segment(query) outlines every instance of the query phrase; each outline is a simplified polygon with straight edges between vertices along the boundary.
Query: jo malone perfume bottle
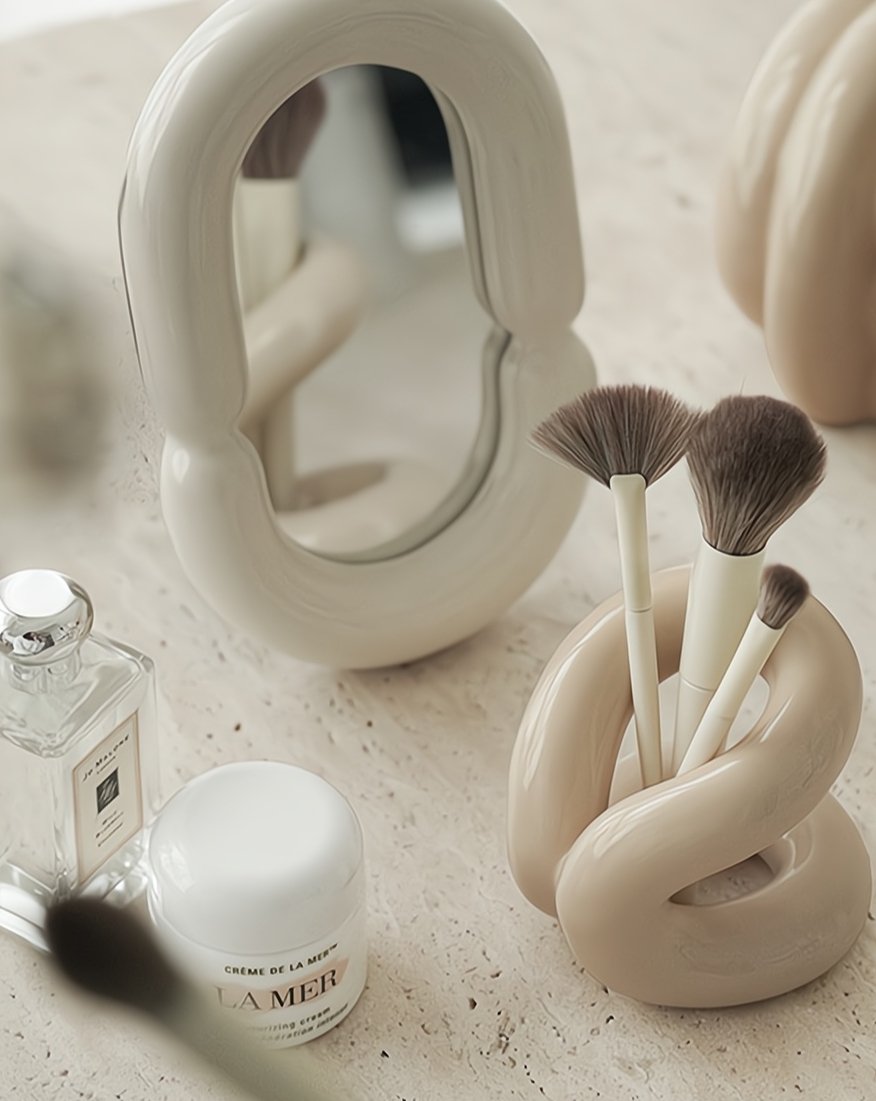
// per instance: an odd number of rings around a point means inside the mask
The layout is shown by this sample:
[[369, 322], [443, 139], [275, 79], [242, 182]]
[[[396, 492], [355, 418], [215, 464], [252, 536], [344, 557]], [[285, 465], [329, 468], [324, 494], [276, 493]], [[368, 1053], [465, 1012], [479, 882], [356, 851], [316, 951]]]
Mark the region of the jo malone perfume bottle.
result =
[[0, 580], [0, 926], [21, 935], [36, 947], [46, 948], [41, 928], [47, 904], [72, 894], [95, 895], [123, 904], [141, 892], [146, 883], [141, 868], [143, 829], [157, 809], [158, 787], [153, 662], [130, 647], [92, 633], [93, 609], [87, 593], [71, 579], [51, 570], [24, 570]]

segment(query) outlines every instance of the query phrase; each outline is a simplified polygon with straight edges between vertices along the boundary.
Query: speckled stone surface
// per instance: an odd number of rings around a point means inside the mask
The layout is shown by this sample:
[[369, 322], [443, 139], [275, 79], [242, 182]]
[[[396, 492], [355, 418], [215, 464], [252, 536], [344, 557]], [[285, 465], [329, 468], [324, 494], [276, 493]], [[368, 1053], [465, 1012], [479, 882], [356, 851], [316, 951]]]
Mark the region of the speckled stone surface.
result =
[[[213, 764], [253, 757], [293, 761], [329, 777], [350, 797], [362, 818], [368, 845], [371, 955], [368, 987], [354, 1014], [310, 1050], [346, 1083], [338, 1096], [422, 1101], [455, 1097], [700, 1101], [794, 1097], [864, 1101], [876, 1096], [876, 927], [871, 921], [853, 952], [821, 980], [780, 999], [751, 1008], [704, 1012], [653, 1009], [614, 995], [577, 968], [556, 924], [522, 900], [506, 868], [503, 833], [506, 772], [517, 722], [540, 669], [565, 632], [618, 584], [610, 500], [594, 489], [553, 565], [503, 618], [464, 645], [407, 667], [352, 674], [304, 665], [237, 634], [204, 605], [180, 572], [159, 518], [155, 479], [160, 434], [139, 388], [116, 252], [115, 209], [127, 136], [146, 90], [166, 57], [211, 5], [196, 5], [73, 28], [2, 46], [0, 60], [0, 199], [84, 267], [83, 283], [106, 318], [108, 344], [120, 378], [115, 448], [103, 478], [111, 513], [63, 521], [51, 550], [9, 529], [1, 565], [56, 564], [81, 579], [94, 596], [100, 628], [156, 656], [163, 690], [162, 766], [168, 790]], [[711, 198], [721, 143], [753, 65], [795, 0], [676, 0], [663, 5], [644, 0], [508, 0], [541, 44], [557, 76], [569, 116], [589, 279], [587, 302], [577, 326], [596, 356], [602, 380], [658, 383], [701, 405], [733, 391], [777, 393], [758, 332], [739, 315], [718, 283], [710, 252]], [[0, 1098], [165, 1101], [236, 1096], [139, 1020], [79, 999], [60, 986], [45, 961], [6, 936], [0, 939]], [[866, 701], [859, 742], [835, 790], [876, 852], [876, 630], [876, 429], [829, 430], [830, 474], [816, 496], [776, 537], [770, 554], [799, 568], [851, 636], [864, 666]], [[675, 471], [652, 490], [650, 515], [655, 568], [686, 561], [694, 548], [698, 523], [683, 473]]]

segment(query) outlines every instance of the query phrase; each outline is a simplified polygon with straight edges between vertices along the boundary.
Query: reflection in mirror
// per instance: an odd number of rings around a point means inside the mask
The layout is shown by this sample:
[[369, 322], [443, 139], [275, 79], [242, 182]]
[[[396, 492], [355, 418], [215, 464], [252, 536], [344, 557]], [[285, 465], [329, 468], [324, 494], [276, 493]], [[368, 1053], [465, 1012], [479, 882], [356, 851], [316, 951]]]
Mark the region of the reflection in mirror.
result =
[[261, 454], [268, 488], [282, 528], [300, 544], [328, 556], [366, 560], [393, 556], [417, 546], [455, 518], [479, 488], [488, 467], [497, 436], [496, 379], [508, 334], [496, 328], [476, 299], [469, 270], [460, 197], [454, 179], [447, 132], [436, 99], [414, 74], [369, 65], [334, 71], [295, 94], [270, 118], [246, 155], [235, 199], [235, 250], [250, 369], [249, 391], [240, 426]]

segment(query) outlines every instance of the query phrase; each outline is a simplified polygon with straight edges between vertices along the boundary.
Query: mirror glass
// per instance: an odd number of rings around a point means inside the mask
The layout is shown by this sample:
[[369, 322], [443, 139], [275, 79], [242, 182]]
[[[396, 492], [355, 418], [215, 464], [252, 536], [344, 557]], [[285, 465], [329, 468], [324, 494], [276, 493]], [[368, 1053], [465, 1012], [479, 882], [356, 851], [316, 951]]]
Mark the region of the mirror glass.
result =
[[357, 66], [334, 71], [298, 92], [272, 116], [248, 150], [235, 196], [235, 249], [250, 367], [250, 387], [241, 427], [261, 454], [268, 487], [282, 529], [300, 544], [327, 556], [365, 560], [396, 556], [425, 541], [453, 519], [477, 491], [489, 465], [497, 437], [496, 376], [508, 335], [493, 323], [475, 296], [463, 228], [462, 203], [454, 177], [448, 132], [437, 101], [423, 81], [409, 72], [372, 66]]

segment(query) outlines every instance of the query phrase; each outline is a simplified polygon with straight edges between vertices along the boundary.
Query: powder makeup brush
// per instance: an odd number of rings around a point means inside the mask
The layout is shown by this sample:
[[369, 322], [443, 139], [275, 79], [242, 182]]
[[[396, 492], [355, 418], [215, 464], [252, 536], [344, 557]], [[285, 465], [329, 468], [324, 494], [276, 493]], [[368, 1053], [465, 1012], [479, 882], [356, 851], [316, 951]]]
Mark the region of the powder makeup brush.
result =
[[644, 787], [662, 780], [661, 742], [657, 662], [650, 575], [645, 494], [647, 487], [668, 471], [683, 455], [699, 415], [671, 395], [658, 389], [627, 385], [596, 388], [563, 405], [534, 430], [532, 440], [541, 449], [611, 488], [616, 512], [630, 674], [638, 751]]
[[677, 773], [685, 773], [708, 761], [720, 750], [749, 690], [790, 622], [802, 607], [809, 593], [808, 583], [801, 575], [787, 566], [774, 565], [764, 571], [757, 608], [748, 625], [729, 666], [707, 708]]
[[679, 672], [679, 686], [673, 750], [673, 773], [678, 769], [696, 729], [740, 641], [757, 603], [765, 546], [776, 530], [807, 500], [824, 476], [825, 444], [807, 416], [791, 404], [764, 396], [725, 398], [701, 419], [690, 441], [687, 459], [701, 520], [703, 538], [691, 574]]
[[145, 1013], [184, 1044], [260, 1101], [337, 1101], [338, 1094], [330, 1093], [318, 1082], [313, 1060], [303, 1052], [277, 1054], [258, 1046], [227, 1014], [209, 1003], [171, 966], [146, 927], [129, 913], [96, 900], [81, 898], [62, 901], [49, 909], [45, 928], [49, 946], [60, 969], [77, 986]]

